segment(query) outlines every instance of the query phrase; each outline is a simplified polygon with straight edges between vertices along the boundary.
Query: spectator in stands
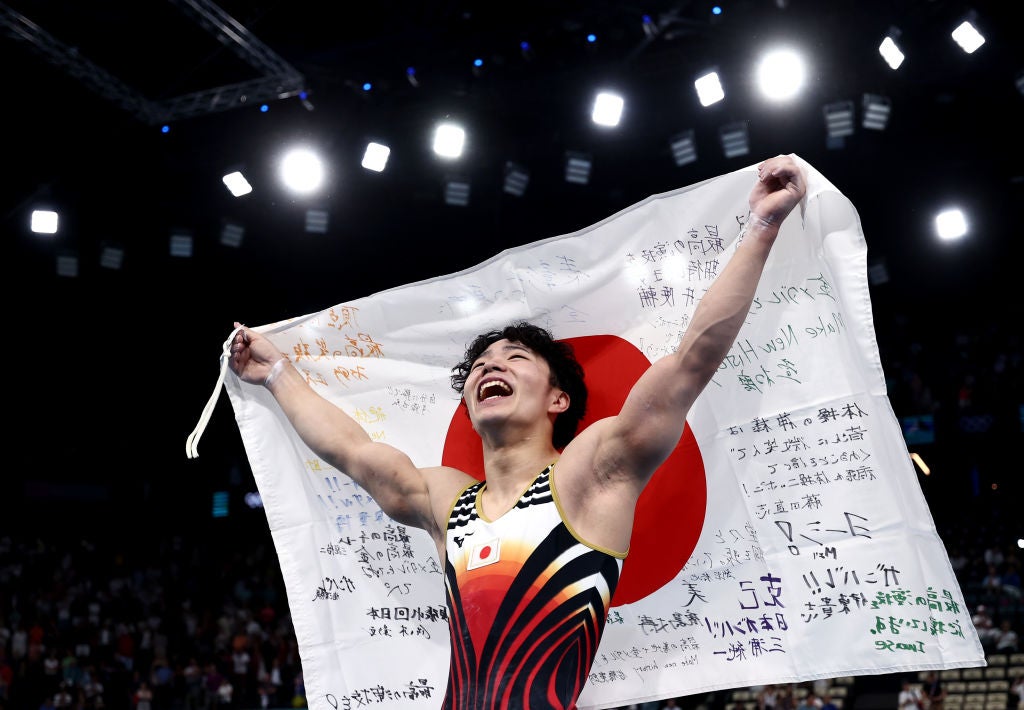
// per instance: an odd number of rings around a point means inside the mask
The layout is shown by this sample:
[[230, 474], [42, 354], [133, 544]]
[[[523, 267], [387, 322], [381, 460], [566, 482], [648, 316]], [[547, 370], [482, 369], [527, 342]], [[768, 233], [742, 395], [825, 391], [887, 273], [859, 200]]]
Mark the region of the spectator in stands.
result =
[[822, 701], [821, 710], [839, 710], [838, 706], [833, 700], [830, 693], [826, 692], [822, 696]]
[[209, 704], [215, 703], [218, 697], [218, 691], [225, 677], [220, 671], [217, 664], [211, 661], [206, 664], [206, 668], [203, 677], [204, 697]]
[[797, 710], [821, 710], [823, 703], [821, 699], [817, 696], [813, 690], [809, 690], [807, 694], [797, 703]]
[[1003, 582], [1002, 577], [999, 573], [997, 567], [990, 563], [987, 568], [987, 572], [982, 581], [982, 586], [985, 592], [990, 595], [995, 596], [1001, 591]]
[[139, 684], [133, 697], [133, 705], [136, 710], [152, 710], [153, 706], [153, 692], [147, 682], [143, 680], [138, 683]]
[[934, 671], [929, 671], [923, 686], [923, 692], [926, 706], [931, 710], [943, 710], [947, 693], [940, 680], [938, 674]]
[[1019, 651], [1019, 638], [1017, 633], [1013, 630], [1009, 619], [1004, 619], [1000, 626], [998, 638], [995, 645], [995, 651], [1002, 653], [1011, 653]]
[[197, 710], [203, 703], [204, 696], [203, 677], [203, 671], [195, 656], [190, 656], [182, 671], [182, 680], [184, 684], [185, 696], [185, 705], [188, 710]]
[[998, 567], [1004, 563], [1005, 559], [1004, 554], [998, 545], [990, 545], [984, 550], [983, 557], [986, 565]]
[[773, 710], [777, 707], [778, 694], [778, 690], [776, 686], [770, 684], [763, 687], [757, 696], [757, 710]]
[[235, 688], [231, 681], [229, 676], [223, 676], [219, 686], [216, 691], [216, 702], [215, 707], [224, 709], [234, 707]]
[[9, 695], [10, 685], [14, 677], [14, 669], [7, 659], [6, 648], [0, 638], [0, 708], [6, 708]]
[[797, 702], [793, 685], [789, 684], [779, 689], [776, 705], [776, 710], [796, 710]]
[[103, 710], [106, 704], [104, 698], [104, 686], [100, 677], [94, 667], [90, 667], [88, 674], [89, 681], [83, 686], [84, 710]]
[[972, 618], [973, 624], [978, 634], [981, 643], [986, 651], [993, 651], [998, 637], [999, 629], [995, 628], [991, 617], [986, 606], [982, 604], [977, 606], [975, 613]]
[[[73, 707], [74, 699], [70, 690], [64, 682], [61, 682], [56, 693], [53, 695], [53, 705], [60, 710], [69, 709]], [[149, 708], [144, 709], [149, 710]]]
[[1003, 581], [1002, 576], [995, 565], [989, 564], [985, 575], [982, 580], [982, 592], [986, 600], [993, 601], [997, 600], [1002, 593]]
[[1015, 696], [1017, 700], [1016, 708], [1019, 710], [1024, 710], [1024, 673], [1021, 673], [1011, 680], [1011, 695]]
[[898, 710], [922, 710], [924, 707], [923, 697], [920, 690], [912, 684], [909, 679], [903, 679], [902, 688], [898, 696]]
[[300, 708], [306, 706], [306, 700], [303, 672], [300, 669], [295, 675], [293, 682], [294, 689], [291, 704], [292, 708]]
[[1016, 558], [1007, 561], [1006, 571], [1002, 576], [1002, 581], [1003, 585], [1002, 589], [1003, 593], [1015, 599], [1020, 599], [1022, 595], [1022, 583], [1019, 568], [1019, 563]]

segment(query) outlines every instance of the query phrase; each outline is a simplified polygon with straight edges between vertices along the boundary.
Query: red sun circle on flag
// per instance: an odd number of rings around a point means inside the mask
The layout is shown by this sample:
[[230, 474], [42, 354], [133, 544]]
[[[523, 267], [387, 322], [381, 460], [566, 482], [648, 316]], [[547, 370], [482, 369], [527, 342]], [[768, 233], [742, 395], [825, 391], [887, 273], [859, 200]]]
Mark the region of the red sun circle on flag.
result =
[[[707, 499], [706, 476], [702, 458], [694, 436], [687, 424], [679, 444], [652, 477], [638, 500], [629, 552], [611, 606], [617, 606], [635, 602], [651, 594], [675, 578], [691, 555], [703, 528]], [[618, 413], [631, 388], [651, 363], [634, 345], [614, 335], [595, 335], [564, 339], [571, 345], [584, 370], [588, 393], [587, 413], [580, 425], [581, 430], [592, 422]], [[483, 480], [483, 455], [481, 441], [472, 428], [463, 403], [459, 405], [450, 421], [442, 455], [442, 464], [462, 470]]]

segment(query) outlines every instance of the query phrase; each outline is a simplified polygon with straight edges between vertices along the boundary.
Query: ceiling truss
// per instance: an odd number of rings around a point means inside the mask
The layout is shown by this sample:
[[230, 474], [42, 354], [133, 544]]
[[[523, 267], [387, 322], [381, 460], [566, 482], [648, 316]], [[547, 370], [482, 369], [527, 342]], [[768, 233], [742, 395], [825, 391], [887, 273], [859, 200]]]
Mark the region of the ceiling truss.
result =
[[77, 49], [62, 42], [28, 18], [0, 3], [0, 24], [8, 36], [28, 44], [48, 61], [93, 91], [149, 125], [156, 125], [264, 102], [285, 99], [299, 95], [306, 90], [306, 80], [304, 76], [217, 5], [207, 0], [169, 0], [262, 75], [256, 79], [202, 90], [158, 101], [149, 98], [79, 53]]

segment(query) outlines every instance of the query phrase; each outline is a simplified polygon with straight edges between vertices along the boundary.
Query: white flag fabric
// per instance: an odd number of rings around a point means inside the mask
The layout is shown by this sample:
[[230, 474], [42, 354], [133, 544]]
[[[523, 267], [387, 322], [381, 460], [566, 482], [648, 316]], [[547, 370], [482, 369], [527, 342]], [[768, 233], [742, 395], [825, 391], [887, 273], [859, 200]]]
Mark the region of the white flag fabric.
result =
[[[813, 167], [795, 155], [809, 180], [806, 198], [783, 225], [740, 335], [690, 413], [682, 441], [641, 495], [630, 548], [599, 649], [578, 707], [594, 709], [734, 687], [835, 677], [985, 665], [984, 653], [918, 482], [884, 384], [868, 289], [865, 239], [855, 206]], [[481, 477], [481, 448], [450, 385], [451, 370], [475, 335], [517, 320], [530, 320], [572, 344], [587, 373], [590, 401], [585, 423], [617, 412], [631, 384], [650, 363], [675, 349], [699, 300], [735, 250], [756, 171], [750, 167], [642, 201], [586, 229], [502, 252], [474, 268], [382, 292], [258, 329], [285, 353], [314, 389], [358, 421], [372, 438], [402, 448], [418, 466], [453, 465]], [[318, 459], [297, 436], [270, 394], [227, 373], [225, 384], [274, 539], [297, 637], [310, 709], [440, 707], [447, 684], [449, 650], [442, 561], [426, 532], [396, 524], [349, 477]]]

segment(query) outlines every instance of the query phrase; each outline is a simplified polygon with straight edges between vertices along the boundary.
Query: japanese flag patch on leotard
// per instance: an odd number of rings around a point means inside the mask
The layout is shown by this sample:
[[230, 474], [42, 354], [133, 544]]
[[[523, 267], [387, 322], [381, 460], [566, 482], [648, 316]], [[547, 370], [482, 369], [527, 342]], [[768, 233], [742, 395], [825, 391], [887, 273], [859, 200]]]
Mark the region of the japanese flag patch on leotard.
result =
[[475, 544], [471, 549], [470, 556], [467, 565], [467, 570], [472, 570], [492, 564], [500, 560], [500, 541], [497, 537], [493, 539]]

